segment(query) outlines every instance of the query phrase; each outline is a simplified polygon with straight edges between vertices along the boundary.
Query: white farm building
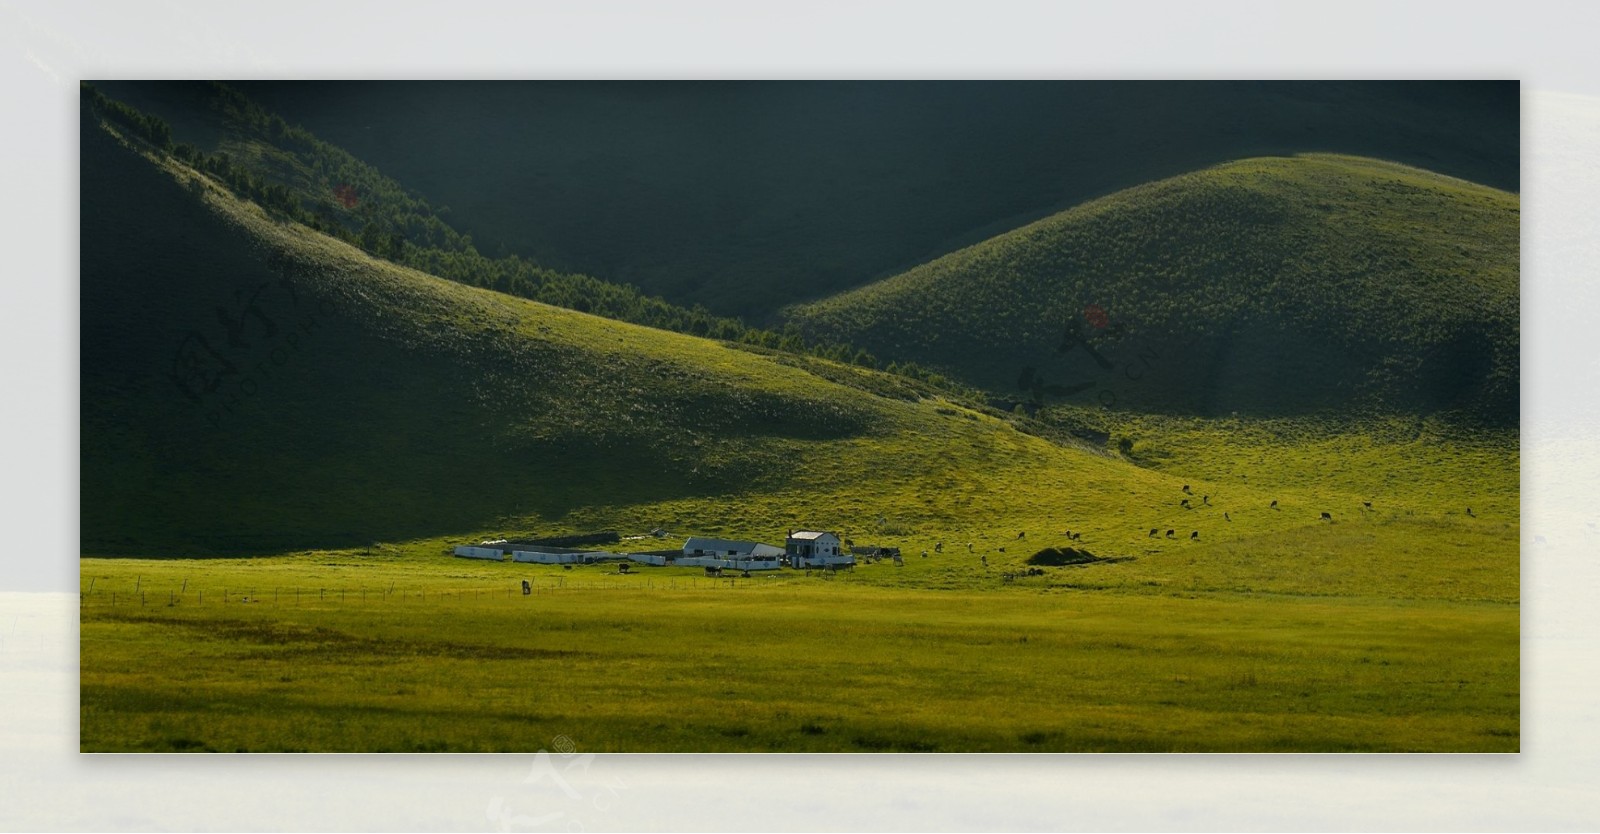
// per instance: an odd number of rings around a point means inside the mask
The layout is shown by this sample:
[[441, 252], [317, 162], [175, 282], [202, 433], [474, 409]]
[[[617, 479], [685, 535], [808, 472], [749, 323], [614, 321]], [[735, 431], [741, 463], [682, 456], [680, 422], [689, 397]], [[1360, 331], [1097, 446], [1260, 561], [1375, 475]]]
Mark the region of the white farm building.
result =
[[784, 551], [774, 546], [748, 541], [728, 540], [699, 537], [690, 537], [682, 547], [683, 556], [674, 560], [674, 564], [682, 566], [699, 566], [733, 568], [743, 570], [775, 570], [780, 568]]
[[790, 532], [786, 539], [785, 551], [791, 567], [798, 568], [825, 567], [853, 565], [855, 561], [854, 556], [842, 552], [840, 538], [834, 533], [823, 531], [810, 531], [801, 530]]
[[454, 555], [458, 557], [482, 559], [500, 561], [504, 560], [504, 551], [498, 547], [489, 547], [467, 546], [463, 545], [454, 548]]
[[606, 551], [587, 551], [545, 546], [543, 547], [514, 550], [511, 555], [514, 562], [541, 564], [588, 564], [601, 561], [625, 561], [627, 556]]

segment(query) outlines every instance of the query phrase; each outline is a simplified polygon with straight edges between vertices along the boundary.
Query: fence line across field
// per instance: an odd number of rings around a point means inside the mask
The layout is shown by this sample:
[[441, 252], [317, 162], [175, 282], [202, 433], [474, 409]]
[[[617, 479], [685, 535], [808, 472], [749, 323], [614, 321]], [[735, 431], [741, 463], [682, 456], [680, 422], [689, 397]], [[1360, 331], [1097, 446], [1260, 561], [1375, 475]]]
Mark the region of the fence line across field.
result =
[[407, 602], [478, 602], [571, 592], [610, 592], [615, 591], [678, 592], [740, 590], [783, 587], [791, 582], [765, 583], [756, 580], [690, 577], [686, 579], [651, 580], [641, 583], [626, 583], [591, 580], [561, 580], [543, 583], [531, 582], [526, 593], [517, 585], [452, 589], [448, 588], [316, 587], [296, 586], [201, 588], [187, 581], [165, 588], [156, 588], [151, 582], [138, 581], [132, 590], [100, 587], [80, 591], [80, 604], [129, 607], [193, 605], [199, 606], [272, 604], [278, 606], [403, 604]]

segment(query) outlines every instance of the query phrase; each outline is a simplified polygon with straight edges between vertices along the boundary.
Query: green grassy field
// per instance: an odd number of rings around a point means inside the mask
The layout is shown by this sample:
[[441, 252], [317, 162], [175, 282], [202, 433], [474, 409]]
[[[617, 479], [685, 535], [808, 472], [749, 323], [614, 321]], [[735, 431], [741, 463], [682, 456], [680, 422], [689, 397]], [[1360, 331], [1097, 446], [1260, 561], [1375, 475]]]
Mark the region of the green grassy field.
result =
[[[564, 734], [585, 750], [1044, 751], [1515, 751], [1519, 746], [1518, 569], [1515, 445], [1482, 448], [1436, 437], [1405, 444], [1371, 429], [1314, 443], [1251, 431], [1253, 447], [1220, 426], [1194, 421], [1141, 441], [1167, 448], [1166, 499], [1145, 507], [1204, 530], [1201, 541], [1153, 539], [1126, 527], [1122, 497], [1060, 482], [1025, 481], [1023, 465], [967, 494], [873, 491], [870, 506], [892, 518], [893, 534], [859, 518], [855, 538], [905, 547], [906, 565], [879, 562], [834, 575], [791, 572], [713, 581], [688, 569], [538, 566], [451, 558], [449, 538], [232, 560], [85, 559], [82, 569], [82, 744], [84, 750], [533, 750]], [[713, 532], [776, 540], [766, 514], [801, 505], [830, 521], [825, 505], [862, 502], [862, 493], [845, 486], [830, 494], [721, 497], [590, 511], [572, 520], [633, 530], [648, 519]], [[1064, 543], [1047, 509], [1075, 504], [1084, 548], [1124, 561], [1045, 569], [1044, 575], [1005, 580], [1039, 546]], [[1237, 450], [1260, 487], [1242, 488], [1229, 461], [1197, 465], [1184, 442]], [[1210, 509], [1176, 509], [1181, 472], [1194, 492], [1210, 497]], [[1360, 496], [1376, 496], [1374, 510], [1341, 509], [1331, 524], [1314, 517], [1316, 506], [1360, 507]], [[1356, 446], [1391, 462], [1388, 470], [1362, 466]], [[1473, 500], [1473, 519], [1453, 509], [1457, 499]], [[506, 518], [506, 533], [541, 520]]]
[[[82, 629], [82, 746], [85, 751], [531, 751], [564, 734], [587, 751], [1515, 751], [1519, 733], [1516, 606], [1216, 595], [1183, 598], [1083, 593], [1062, 589], [937, 592], [882, 588], [861, 574], [894, 569], [875, 565], [831, 582], [791, 578], [719, 582], [663, 571], [645, 579], [504, 567], [455, 567], [452, 575], [400, 566], [332, 572], [310, 563], [264, 569], [169, 565], [94, 565], [115, 576], [85, 600]], [[213, 591], [201, 604], [197, 586], [173, 597], [179, 573], [235, 584], [226, 603]], [[512, 577], [531, 576], [539, 593], [506, 595]], [[140, 605], [125, 580], [139, 570], [148, 603]], [[125, 587], [114, 606], [106, 590]], [[240, 602], [240, 588], [260, 601]]]

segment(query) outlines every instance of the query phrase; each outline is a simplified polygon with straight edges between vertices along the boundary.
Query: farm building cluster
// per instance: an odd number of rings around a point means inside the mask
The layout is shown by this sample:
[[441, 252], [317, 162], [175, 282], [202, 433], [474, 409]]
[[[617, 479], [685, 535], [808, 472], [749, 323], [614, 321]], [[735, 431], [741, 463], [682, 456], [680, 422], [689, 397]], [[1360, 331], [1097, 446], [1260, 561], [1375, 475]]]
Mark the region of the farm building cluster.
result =
[[[513, 562], [566, 565], [608, 562], [634, 563], [651, 566], [703, 567], [709, 572], [728, 570], [751, 572], [785, 568], [829, 570], [854, 567], [857, 553], [846, 552], [840, 536], [828, 531], [792, 530], [787, 534], [783, 548], [757, 542], [690, 536], [679, 549], [629, 552], [566, 546], [577, 542], [549, 539], [525, 542], [495, 541], [455, 547], [456, 557], [503, 561], [508, 557]], [[887, 551], [883, 548], [857, 548], [854, 550]], [[607, 534], [575, 538], [604, 538]], [[611, 542], [620, 538], [609, 533]]]

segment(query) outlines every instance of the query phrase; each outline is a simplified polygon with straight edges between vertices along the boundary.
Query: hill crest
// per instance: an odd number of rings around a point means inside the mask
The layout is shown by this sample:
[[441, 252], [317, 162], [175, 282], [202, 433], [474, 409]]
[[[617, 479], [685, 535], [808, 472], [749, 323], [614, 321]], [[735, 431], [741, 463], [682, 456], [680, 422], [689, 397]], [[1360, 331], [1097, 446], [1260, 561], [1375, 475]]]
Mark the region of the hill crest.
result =
[[1284, 415], [1361, 409], [1395, 413], [1455, 413], [1496, 423], [1515, 422], [1518, 410], [1518, 196], [1396, 163], [1337, 155], [1302, 155], [1242, 160], [1117, 192], [971, 246], [861, 289], [787, 311], [814, 338], [851, 338], [881, 358], [925, 364], [974, 385], [1038, 402], [1079, 402], [1180, 413]]

